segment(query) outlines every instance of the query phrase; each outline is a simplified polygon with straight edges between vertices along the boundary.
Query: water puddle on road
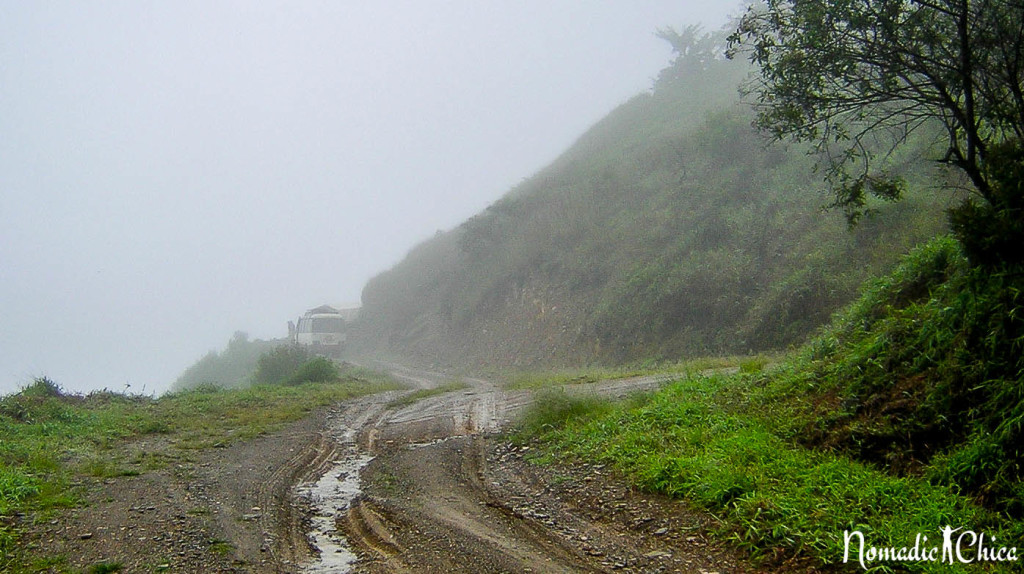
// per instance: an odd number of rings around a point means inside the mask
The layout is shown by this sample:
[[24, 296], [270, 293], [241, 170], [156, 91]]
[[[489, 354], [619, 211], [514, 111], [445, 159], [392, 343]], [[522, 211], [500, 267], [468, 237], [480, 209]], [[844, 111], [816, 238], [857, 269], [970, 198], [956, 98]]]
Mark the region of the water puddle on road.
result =
[[319, 559], [303, 568], [303, 572], [314, 574], [349, 572], [358, 558], [351, 550], [344, 536], [337, 528], [337, 522], [346, 515], [353, 499], [360, 493], [360, 472], [374, 457], [367, 455], [354, 455], [338, 462], [315, 483], [301, 486], [296, 489], [298, 495], [310, 501], [313, 512], [311, 517], [312, 527], [310, 534], [313, 543], [320, 551]]

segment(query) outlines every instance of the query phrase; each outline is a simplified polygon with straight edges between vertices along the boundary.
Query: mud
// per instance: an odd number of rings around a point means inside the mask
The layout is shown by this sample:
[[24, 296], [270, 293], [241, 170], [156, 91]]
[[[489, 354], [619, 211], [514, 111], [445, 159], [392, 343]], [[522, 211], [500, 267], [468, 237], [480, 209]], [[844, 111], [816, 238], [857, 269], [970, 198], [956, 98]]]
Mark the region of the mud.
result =
[[[431, 397], [399, 409], [386, 409], [361, 429], [349, 428], [343, 432], [358, 434], [361, 454], [375, 457], [361, 474], [363, 493], [340, 505], [349, 509], [335, 524], [359, 559], [350, 565], [351, 572], [737, 572], [751, 571], [741, 559], [703, 535], [710, 519], [674, 501], [644, 495], [622, 487], [623, 480], [592, 468], [542, 467], [527, 461], [527, 452], [510, 445], [500, 434], [532, 400], [530, 391], [506, 391], [484, 380], [468, 380], [472, 388]], [[639, 377], [631, 379], [565, 387], [567, 392], [619, 397], [658, 387], [665, 377]], [[396, 373], [414, 384], [428, 388], [445, 380], [441, 374], [397, 369]]]
[[[180, 458], [160, 470], [81, 485], [88, 502], [84, 507], [32, 519], [36, 521], [25, 541], [40, 556], [64, 556], [49, 571], [83, 571], [99, 564], [118, 564], [123, 572], [368, 572], [752, 572], [743, 557], [707, 535], [714, 521], [679, 502], [630, 490], [619, 476], [589, 465], [538, 465], [530, 462], [531, 448], [511, 445], [500, 433], [532, 399], [530, 391], [506, 391], [486, 381], [470, 379], [470, 387], [398, 407], [390, 405], [402, 393], [391, 392], [352, 400], [321, 410], [279, 432]], [[664, 379], [648, 377], [567, 387], [567, 392], [620, 396], [657, 387]], [[428, 388], [449, 380], [441, 374], [392, 367], [388, 369], [418, 388]], [[140, 443], [128, 447], [169, 452], [168, 446]]]

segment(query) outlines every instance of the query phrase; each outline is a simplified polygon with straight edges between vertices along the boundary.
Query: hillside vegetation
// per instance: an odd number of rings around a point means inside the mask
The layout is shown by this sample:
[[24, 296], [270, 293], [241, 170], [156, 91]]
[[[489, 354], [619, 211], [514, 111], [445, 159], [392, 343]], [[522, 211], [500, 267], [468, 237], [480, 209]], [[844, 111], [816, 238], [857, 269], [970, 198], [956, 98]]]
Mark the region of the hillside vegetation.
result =
[[363, 291], [363, 313], [354, 343], [359, 352], [398, 355], [424, 362], [466, 366], [492, 365], [525, 368], [623, 363], [701, 355], [757, 352], [796, 345], [853, 296], [861, 282], [890, 268], [901, 254], [945, 228], [941, 202], [923, 199], [922, 190], [935, 187], [933, 165], [921, 159], [927, 150], [911, 142], [890, 160], [912, 187], [903, 202], [872, 205], [876, 214], [849, 231], [840, 214], [823, 211], [826, 198], [806, 147], [769, 145], [751, 126], [755, 114], [739, 100], [737, 88], [751, 70], [746, 63], [722, 60], [720, 38], [665, 34], [677, 49], [677, 57], [660, 75], [651, 91], [630, 99], [587, 132], [557, 160], [470, 220], [415, 247], [401, 263], [370, 281]]
[[[538, 403], [524, 420], [525, 437], [540, 437], [560, 461], [568, 455], [614, 465], [639, 486], [685, 498], [721, 517], [720, 533], [769, 562], [835, 564], [843, 559], [843, 531], [862, 530], [873, 545], [898, 548], [911, 546], [919, 532], [939, 541], [939, 529], [950, 524], [994, 537], [988, 546], [1017, 545], [1024, 534], [1024, 452], [1024, 331], [1019, 268], [983, 271], [970, 267], [957, 241], [943, 236], [914, 251], [891, 274], [868, 283], [862, 295], [793, 357], [765, 373], [680, 379], [655, 394], [618, 405], [557, 395]], [[948, 563], [888, 564], [873, 565], [889, 570], [959, 571]], [[995, 571], [1020, 571], [1016, 563], [988, 563]]]

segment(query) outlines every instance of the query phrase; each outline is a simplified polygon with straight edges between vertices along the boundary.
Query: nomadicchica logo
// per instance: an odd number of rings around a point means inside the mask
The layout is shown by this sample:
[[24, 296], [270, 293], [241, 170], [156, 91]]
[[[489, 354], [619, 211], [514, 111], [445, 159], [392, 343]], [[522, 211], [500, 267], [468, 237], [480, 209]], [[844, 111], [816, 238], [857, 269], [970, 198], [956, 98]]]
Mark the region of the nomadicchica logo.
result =
[[878, 562], [931, 562], [949, 564], [967, 564], [993, 562], [1016, 562], [1018, 558], [1017, 548], [997, 541], [995, 536], [971, 530], [966, 530], [962, 527], [956, 528], [947, 525], [938, 531], [938, 536], [931, 544], [927, 535], [918, 532], [912, 546], [896, 547], [879, 547], [868, 544], [862, 530], [844, 531], [843, 538], [844, 549], [843, 563], [856, 562], [866, 571]]

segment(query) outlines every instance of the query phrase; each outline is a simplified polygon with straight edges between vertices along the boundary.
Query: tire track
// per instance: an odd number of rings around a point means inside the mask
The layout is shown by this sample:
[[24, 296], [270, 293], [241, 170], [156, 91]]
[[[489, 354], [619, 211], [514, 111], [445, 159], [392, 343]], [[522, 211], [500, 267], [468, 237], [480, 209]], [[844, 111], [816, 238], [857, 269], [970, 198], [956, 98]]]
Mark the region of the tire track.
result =
[[[333, 421], [329, 433], [337, 443], [333, 461], [345, 465], [359, 457], [374, 458], [361, 473], [364, 492], [343, 501], [327, 501], [323, 504], [337, 507], [330, 535], [343, 534], [360, 561], [333, 572], [601, 572], [610, 570], [602, 554], [573, 538], [572, 529], [555, 528], [545, 513], [520, 512], [516, 503], [501, 498], [511, 494], [497, 482], [509, 482], [488, 466], [487, 437], [502, 430], [511, 418], [532, 401], [531, 391], [507, 391], [487, 381], [469, 378], [470, 388], [426, 398], [410, 405], [392, 408], [385, 398], [367, 399], [347, 406], [344, 414]], [[619, 397], [660, 387], [670, 376], [652, 376], [567, 386], [563, 389], [568, 393]], [[445, 375], [392, 366], [393, 374], [421, 388], [433, 388], [448, 379]], [[574, 528], [601, 534], [620, 553], [630, 546], [601, 524], [581, 520]], [[324, 572], [315, 562], [308, 571]]]

